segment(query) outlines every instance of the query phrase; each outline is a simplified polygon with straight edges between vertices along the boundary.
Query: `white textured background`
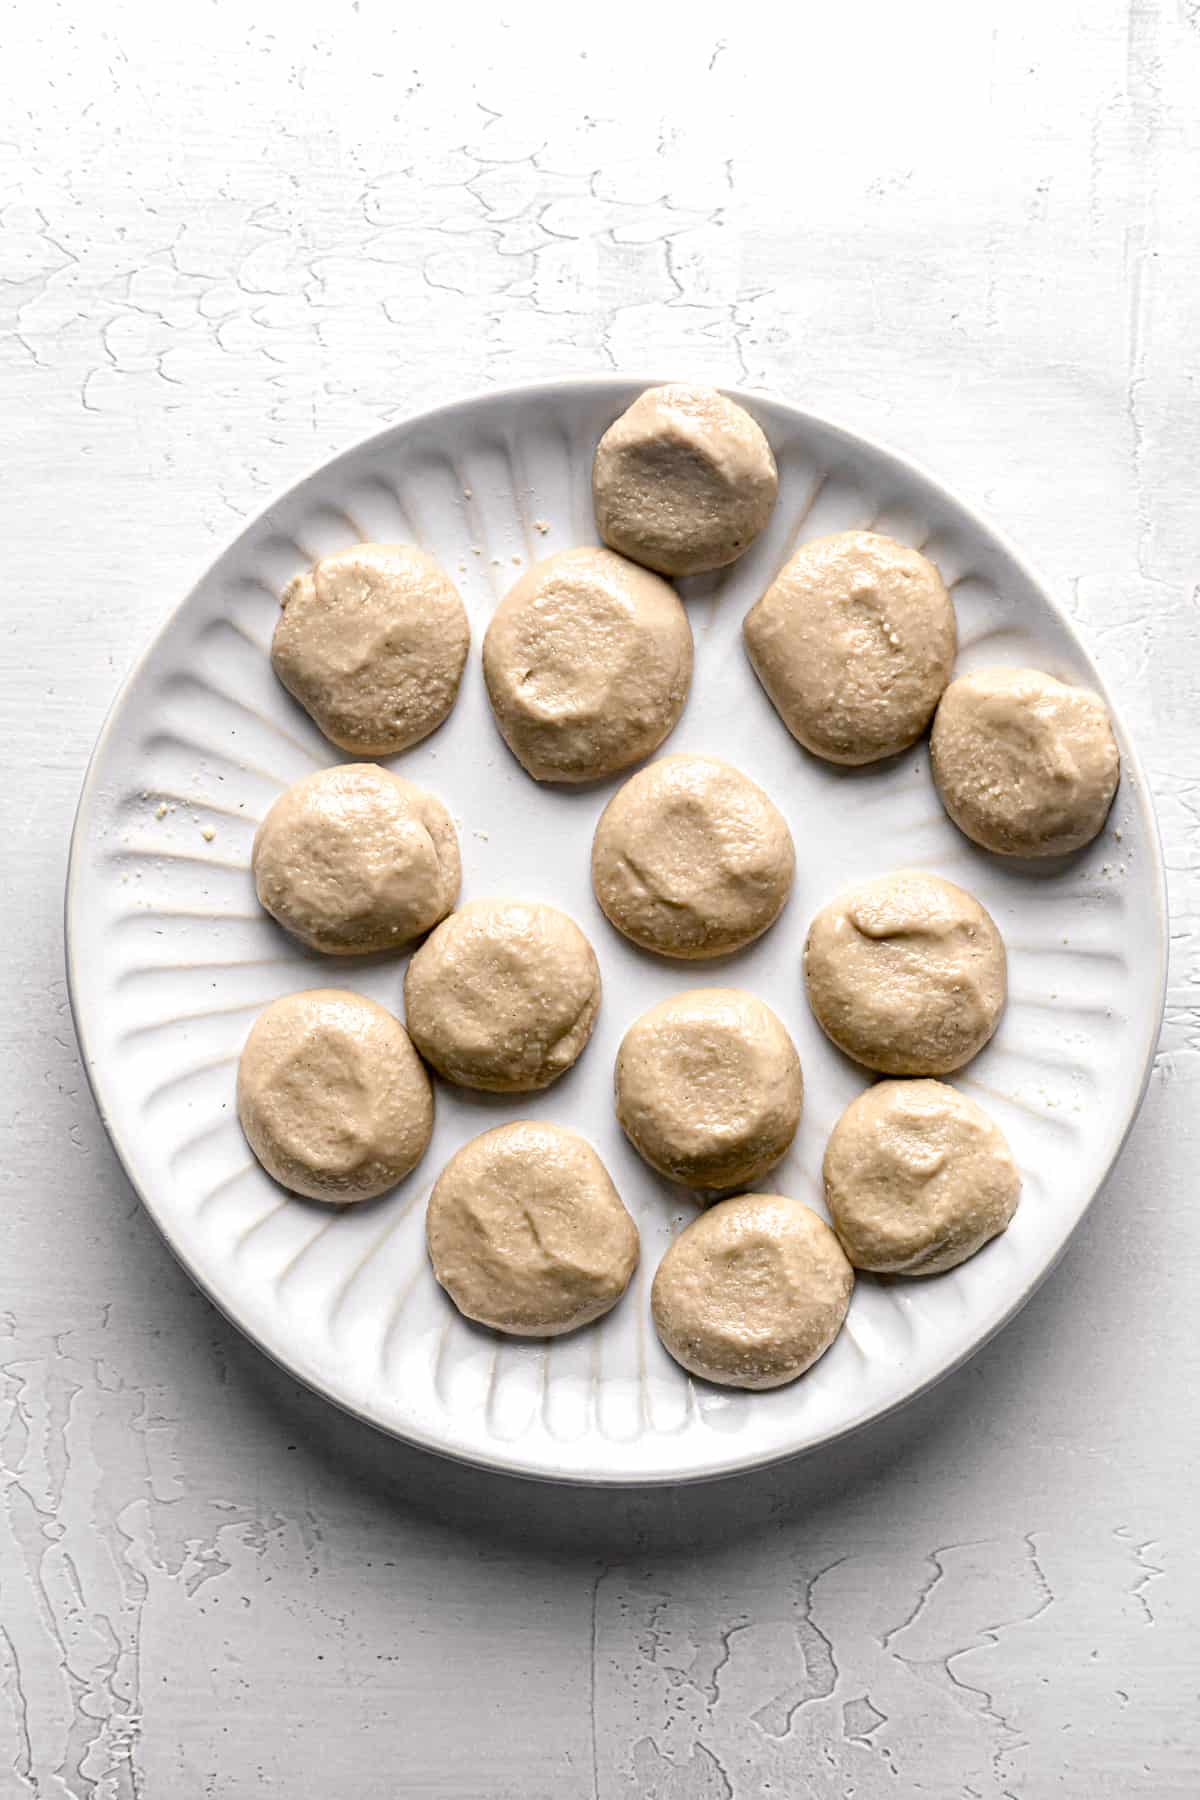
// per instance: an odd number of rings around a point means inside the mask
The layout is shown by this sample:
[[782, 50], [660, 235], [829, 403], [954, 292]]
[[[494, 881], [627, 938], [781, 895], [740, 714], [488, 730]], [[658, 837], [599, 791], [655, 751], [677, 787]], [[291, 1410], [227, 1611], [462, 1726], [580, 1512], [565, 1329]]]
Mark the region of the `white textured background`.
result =
[[[0, 27], [0, 658], [4, 698], [0, 1356], [0, 1795], [133, 1800], [286, 1795], [289, 1800], [697, 1800], [1194, 1796], [1200, 1787], [1196, 1527], [1200, 1097], [1200, 401], [1200, 5], [1194, 0], [792, 5], [782, 26], [754, 4], [483, 10], [331, 0], [324, 6], [19, 2]], [[1149, 1099], [1121, 1164], [1058, 1272], [1002, 1338], [930, 1396], [838, 1452], [742, 1481], [670, 1495], [593, 1496], [485, 1478], [383, 1442], [297, 1390], [213, 1315], [157, 1242], [114, 1161], [81, 1080], [65, 998], [59, 918], [67, 835], [85, 758], [121, 674], [194, 575], [263, 498], [378, 424], [482, 385], [609, 368], [657, 369], [762, 387], [897, 444], [991, 512], [1050, 579], [1124, 699], [1157, 792], [1171, 881], [1174, 962], [1165, 1034]]]

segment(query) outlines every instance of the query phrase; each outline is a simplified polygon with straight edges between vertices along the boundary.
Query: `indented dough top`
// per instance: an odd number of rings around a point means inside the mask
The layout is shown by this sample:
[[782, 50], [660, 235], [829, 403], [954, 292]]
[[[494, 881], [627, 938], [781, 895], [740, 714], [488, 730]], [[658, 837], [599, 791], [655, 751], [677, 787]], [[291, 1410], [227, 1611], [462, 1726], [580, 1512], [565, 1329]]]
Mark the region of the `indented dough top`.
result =
[[840, 1241], [855, 1267], [882, 1273], [923, 1275], [942, 1272], [963, 1262], [1009, 1224], [1019, 1200], [1020, 1178], [1002, 1132], [973, 1100], [941, 1081], [924, 1079], [878, 1082], [853, 1101], [836, 1123], [823, 1159], [826, 1197]]
[[289, 1190], [314, 1198], [346, 1203], [381, 1194], [408, 1173], [424, 1153], [432, 1131], [434, 1106], [430, 1082], [402, 1024], [382, 1006], [353, 991], [319, 988], [286, 995], [269, 1004], [254, 1022], [239, 1060], [237, 1088], [239, 1119], [252, 1150], [269, 1173]]
[[1103, 828], [1118, 784], [1121, 761], [1106, 708], [1096, 695], [1063, 683], [1037, 669], [995, 667], [962, 676], [949, 686], [939, 705], [930, 742], [934, 776], [948, 814], [967, 836], [993, 852], [1031, 857], [1068, 853], [1090, 842]]
[[610, 550], [587, 545], [559, 553], [532, 567], [512, 588], [494, 613], [482, 646], [484, 674], [497, 723], [510, 748], [535, 780], [580, 781], [615, 773], [652, 752], [677, 723], [688, 693], [693, 661], [692, 633], [685, 609], [668, 582]]
[[354, 755], [389, 755], [417, 743], [441, 724], [455, 702], [471, 636], [466, 612], [456, 588], [435, 560], [415, 545], [367, 542], [324, 557], [290, 582], [283, 594], [270, 654], [277, 676], [332, 742]]
[[766, 793], [739, 770], [713, 756], [679, 754], [661, 757], [627, 780], [606, 806], [596, 829], [592, 857], [593, 882], [598, 901], [611, 922], [638, 945], [687, 960], [720, 955], [754, 940], [776, 920], [788, 897], [794, 873], [795, 851], [786, 822]]
[[837, 897], [814, 917], [805, 946], [805, 972], [810, 1002], [818, 1022], [836, 1045], [866, 1067], [891, 1075], [939, 1075], [962, 1066], [984, 1046], [997, 1026], [1006, 993], [1006, 961], [1002, 939], [990, 915], [969, 892], [925, 870], [904, 870], [871, 879]]
[[659, 1266], [652, 1288], [652, 1309], [658, 1332], [670, 1354], [691, 1372], [718, 1384], [766, 1390], [796, 1379], [826, 1351], [843, 1324], [855, 1281], [852, 1269], [832, 1230], [804, 1202], [779, 1194], [750, 1194], [719, 1202], [698, 1216], [673, 1242]]
[[671, 384], [645, 391], [605, 432], [597, 449], [593, 471], [593, 493], [599, 533], [611, 548], [666, 575], [685, 576], [725, 566], [741, 555], [765, 527], [775, 502], [779, 482], [774, 457], [764, 432], [744, 409], [714, 388]]
[[467, 1087], [496, 1092], [519, 1092], [544, 1088], [570, 1068], [589, 1040], [599, 1006], [601, 987], [598, 961], [586, 936], [569, 916], [548, 904], [505, 898], [485, 898], [468, 903], [445, 920], [411, 959], [405, 980], [406, 1022], [421, 1054], [446, 1078]]
[[673, 995], [647, 1010], [629, 1027], [619, 1049], [615, 1077], [617, 1114], [624, 1131], [649, 1164], [669, 1179], [696, 1189], [724, 1190], [754, 1182], [780, 1161], [793, 1139], [802, 1109], [803, 1083], [798, 1053], [781, 1020], [758, 996], [735, 988], [698, 988]]
[[378, 765], [345, 764], [321, 770], [292, 784], [273, 804], [256, 833], [251, 859], [257, 895], [264, 908], [295, 937], [326, 954], [357, 954], [404, 947], [443, 917], [456, 899], [462, 872], [457, 837], [447, 810], [436, 796]]
[[954, 608], [937, 568], [916, 550], [876, 532], [847, 531], [810, 541], [797, 551], [745, 618], [744, 637], [751, 664], [788, 729], [809, 750], [835, 763], [858, 765], [898, 753], [921, 736], [951, 675], [956, 646]]
[[500, 1126], [469, 1141], [451, 1159], [433, 1188], [427, 1215], [427, 1241], [435, 1275], [465, 1316], [514, 1335], [551, 1336], [575, 1329], [606, 1313], [622, 1296], [639, 1256], [639, 1234], [598, 1154], [578, 1133], [550, 1122], [526, 1120]]

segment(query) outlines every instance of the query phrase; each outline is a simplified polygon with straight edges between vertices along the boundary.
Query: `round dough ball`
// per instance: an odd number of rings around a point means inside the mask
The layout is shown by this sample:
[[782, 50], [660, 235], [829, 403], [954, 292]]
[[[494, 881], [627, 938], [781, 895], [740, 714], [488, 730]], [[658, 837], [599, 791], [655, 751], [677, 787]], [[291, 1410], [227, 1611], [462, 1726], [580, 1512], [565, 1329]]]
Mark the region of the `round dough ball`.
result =
[[942, 1272], [966, 1260], [1009, 1224], [1018, 1204], [1021, 1180], [1004, 1136], [979, 1106], [956, 1090], [937, 1080], [883, 1081], [865, 1091], [846, 1109], [831, 1134], [824, 1159], [825, 1192], [836, 1233], [854, 1267], [881, 1273], [920, 1275]]
[[972, 895], [952, 883], [925, 871], [907, 870], [871, 879], [830, 902], [812, 921], [805, 949], [805, 970], [810, 1004], [819, 1024], [837, 1046], [861, 1065], [891, 1075], [939, 1075], [961, 1067], [982, 1049], [996, 1029], [1006, 994], [1006, 959], [1002, 939], [990, 915]]
[[722, 567], [737, 559], [767, 526], [776, 498], [779, 481], [774, 457], [763, 431], [749, 414], [714, 388], [674, 384], [647, 390], [607, 430], [598, 444], [593, 470], [594, 507], [600, 535], [612, 549], [666, 575], [686, 576]]
[[449, 1161], [433, 1188], [427, 1213], [427, 1242], [435, 1276], [462, 1314], [494, 1329], [521, 1336], [554, 1336], [576, 1329], [609, 1311], [623, 1295], [639, 1258], [639, 1234], [598, 1155], [587, 1141], [572, 1130], [541, 1121], [518, 1121], [490, 1130], [466, 1143]]
[[799, 1058], [790, 1036], [773, 1011], [754, 995], [733, 988], [701, 988], [678, 993], [648, 1010], [628, 1030], [620, 1046], [615, 1071], [616, 1110], [621, 1125], [640, 1154], [659, 1174], [690, 1187], [714, 1191], [745, 1185], [766, 1173], [785, 1156], [797, 1129], [802, 1108], [803, 1082]]
[[285, 587], [271, 648], [272, 665], [278, 678], [333, 743], [359, 756], [380, 756], [399, 751], [425, 738], [441, 724], [455, 703], [471, 637], [466, 612], [456, 589], [437, 563], [414, 545], [364, 543], [323, 558]]
[[795, 1199], [775, 1194], [748, 1194], [716, 1203], [688, 1225], [667, 1251], [654, 1278], [651, 1299], [654, 1322], [665, 1348], [687, 1371], [720, 1385], [762, 1390], [786, 1384], [804, 1372], [830, 1347], [845, 1319], [854, 1283], [853, 1271], [833, 1232], [810, 1207]]
[[661, 758], [626, 781], [606, 806], [595, 832], [592, 856], [593, 886], [601, 908], [617, 929], [642, 947], [680, 959], [704, 959], [738, 949], [764, 933], [780, 914], [791, 888], [795, 863], [794, 846], [785, 820], [762, 789], [734, 767], [712, 756], [678, 754]]
[[545, 1088], [574, 1064], [590, 1038], [599, 1006], [601, 986], [598, 962], [590, 943], [572, 919], [550, 905], [506, 899], [480, 899], [454, 912], [413, 956], [404, 981], [408, 1029], [423, 1057], [450, 1081], [469, 1088], [498, 1092], [522, 1092]]
[[240, 1057], [237, 1082], [237, 1106], [242, 1129], [256, 1157], [272, 1177], [294, 1193], [342, 1204], [370, 1198], [394, 1186], [420, 1161], [430, 1141], [435, 1110], [430, 1082], [403, 1026], [385, 1008], [357, 993], [334, 989], [316, 989], [284, 996], [267, 1006], [254, 1023]]
[[1051, 856], [1077, 850], [1095, 838], [1104, 826], [1119, 782], [1120, 758], [1107, 711], [1098, 697], [1034, 669], [991, 668], [961, 677], [949, 686], [938, 708], [931, 739], [933, 774], [948, 815], [966, 836], [990, 851], [1025, 857]]
[[886, 536], [866, 531], [848, 531], [807, 542], [791, 559], [745, 618], [743, 639], [754, 670], [789, 731], [806, 749], [836, 764], [860, 765], [893, 755], [913, 744], [924, 730], [951, 675], [956, 648], [956, 623], [953, 605], [936, 567], [918, 552]]
[[251, 865], [259, 901], [281, 926], [312, 948], [337, 956], [401, 948], [445, 916], [457, 897], [461, 875], [459, 848], [452, 821], [441, 801], [427, 791], [373, 764], [347, 764], [321, 770], [292, 784], [274, 803], [256, 832]]
[[651, 753], [675, 726], [683, 709], [691, 679], [693, 651], [690, 623], [676, 592], [659, 577], [604, 548], [586, 547], [562, 552], [532, 567], [498, 606], [483, 642], [485, 681], [499, 728], [512, 752], [536, 780], [578, 782], [618, 772]]

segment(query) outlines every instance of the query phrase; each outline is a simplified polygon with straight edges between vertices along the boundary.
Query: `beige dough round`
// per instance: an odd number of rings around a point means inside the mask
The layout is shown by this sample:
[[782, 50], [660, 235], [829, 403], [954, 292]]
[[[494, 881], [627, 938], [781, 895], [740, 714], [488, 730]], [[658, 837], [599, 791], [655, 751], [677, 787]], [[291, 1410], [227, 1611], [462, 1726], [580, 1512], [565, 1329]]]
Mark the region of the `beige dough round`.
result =
[[618, 1054], [615, 1076], [616, 1111], [624, 1131], [647, 1162], [666, 1178], [700, 1190], [720, 1190], [749, 1185], [784, 1157], [796, 1132], [802, 1108], [803, 1083], [799, 1058], [788, 1032], [770, 1008], [752, 994], [733, 988], [701, 988], [678, 993], [648, 1010], [627, 1030]]
[[930, 744], [934, 776], [948, 815], [966, 836], [990, 851], [1026, 858], [1063, 854], [1087, 845], [1102, 830], [1118, 785], [1121, 761], [1107, 711], [1098, 697], [1034, 669], [990, 668], [958, 678], [945, 692], [936, 715]]
[[425, 790], [373, 764], [347, 764], [325, 769], [294, 783], [275, 801], [257, 831], [251, 863], [259, 901], [280, 925], [309, 946], [329, 954], [346, 955], [401, 948], [431, 928], [455, 904], [461, 877], [459, 849], [452, 821], [441, 801]]
[[777, 466], [765, 434], [748, 413], [714, 388], [673, 384], [645, 391], [600, 439], [593, 466], [593, 495], [599, 534], [612, 549], [666, 575], [686, 576], [722, 567], [737, 559], [763, 530], [772, 512], [778, 488]]
[[921, 870], [905, 870], [866, 881], [828, 904], [812, 921], [805, 949], [805, 969], [810, 1005], [821, 1027], [839, 1048], [863, 1066], [890, 1075], [940, 1075], [963, 1066], [988, 1042], [998, 1023], [1006, 993], [1006, 960], [1002, 939], [991, 917], [973, 896], [949, 881]]
[[451, 1158], [433, 1188], [427, 1213], [427, 1242], [435, 1276], [461, 1312], [480, 1323], [514, 1335], [538, 1337], [567, 1333], [607, 1313], [623, 1295], [639, 1257], [639, 1234], [598, 1155], [586, 1140], [571, 1130], [541, 1121], [521, 1121], [494, 1128], [469, 1141]]
[[746, 617], [743, 637], [754, 670], [789, 731], [808, 750], [838, 764], [859, 765], [893, 755], [913, 744], [923, 732], [950, 677], [957, 645], [954, 608], [937, 568], [920, 553], [888, 537], [867, 531], [848, 531], [810, 541], [795, 554]]
[[1020, 1198], [1020, 1178], [1004, 1135], [975, 1102], [940, 1081], [928, 1080], [883, 1081], [866, 1090], [846, 1109], [831, 1134], [824, 1159], [825, 1193], [836, 1233], [854, 1267], [879, 1273], [921, 1275], [943, 1272], [966, 1260], [1009, 1225]]
[[687, 1371], [721, 1385], [758, 1390], [781, 1386], [802, 1374], [829, 1348], [844, 1322], [854, 1284], [853, 1270], [833, 1232], [810, 1207], [796, 1199], [774, 1194], [749, 1194], [719, 1202], [698, 1216], [671, 1244], [654, 1277], [651, 1299], [654, 1322], [665, 1348]]
[[257, 1159], [274, 1179], [296, 1194], [343, 1204], [368, 1199], [392, 1187], [413, 1169], [427, 1148], [433, 1127], [434, 1105], [430, 1082], [402, 1024], [381, 1006], [355, 992], [322, 988], [288, 995], [270, 1004], [256, 1019], [240, 1056], [236, 1099], [242, 1128]]
[[760, 936], [777, 919], [791, 890], [795, 861], [792, 839], [783, 817], [763, 790], [736, 768], [712, 756], [680, 754], [662, 757], [626, 781], [606, 806], [596, 829], [591, 859], [596, 898], [612, 924], [641, 947], [680, 959], [703, 959], [735, 950]]
[[456, 698], [469, 646], [469, 624], [457, 590], [437, 563], [414, 545], [363, 543], [323, 558], [290, 582], [284, 592], [270, 652], [278, 678], [333, 743], [360, 757], [395, 753], [425, 738], [445, 720]]
[[484, 677], [499, 728], [514, 755], [536, 780], [578, 782], [618, 772], [651, 753], [675, 726], [683, 709], [692, 675], [692, 633], [683, 605], [667, 581], [608, 550], [587, 546], [557, 554], [531, 568], [498, 606], [483, 642]]
[[452, 914], [411, 958], [405, 981], [406, 1019], [420, 1054], [450, 1081], [471, 1088], [499, 1092], [522, 1092], [545, 1088], [574, 1064], [590, 1037], [600, 1001], [600, 972], [592, 946], [571, 918], [549, 905], [510, 899], [480, 899]]

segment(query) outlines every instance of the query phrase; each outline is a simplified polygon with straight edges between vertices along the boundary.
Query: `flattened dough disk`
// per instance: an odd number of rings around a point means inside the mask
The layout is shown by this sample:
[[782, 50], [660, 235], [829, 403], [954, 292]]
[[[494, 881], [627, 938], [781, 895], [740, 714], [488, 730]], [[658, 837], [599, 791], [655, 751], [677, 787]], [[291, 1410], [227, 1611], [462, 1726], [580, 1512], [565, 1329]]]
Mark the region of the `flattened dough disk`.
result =
[[764, 529], [775, 503], [779, 483], [775, 461], [764, 432], [745, 410], [715, 389], [677, 384], [647, 390], [607, 429], [598, 446], [593, 467], [593, 495], [599, 534], [612, 549], [668, 576], [686, 576], [726, 566], [740, 556]]
[[833, 1128], [824, 1159], [825, 1192], [835, 1229], [847, 1255], [856, 1268], [882, 1273], [921, 1275], [943, 1272], [965, 1261], [1010, 1224], [1020, 1196], [1020, 1177], [1004, 1136], [979, 1105], [944, 1082], [926, 1079], [878, 1082], [853, 1101]]
[[1002, 939], [990, 915], [967, 890], [923, 870], [904, 870], [867, 881], [838, 897], [818, 913], [811, 926], [805, 949], [805, 970], [810, 1004], [821, 1027], [839, 1048], [864, 1066], [889, 1075], [939, 1075], [959, 1068], [982, 1049], [997, 1027], [1006, 994], [1006, 960]]
[[694, 661], [691, 628], [681, 601], [666, 581], [609, 550], [586, 546], [560, 553], [534, 566], [511, 590], [495, 611], [484, 640], [483, 662], [486, 685], [499, 728], [514, 755], [536, 780], [576, 782], [616, 773], [651, 753], [676, 725], [686, 701]]
[[434, 1113], [431, 1084], [404, 1028], [387, 1010], [356, 992], [316, 988], [286, 996], [269, 1004], [254, 1022], [239, 1061], [237, 1091], [238, 1116], [249, 1145], [264, 1168], [287, 1189], [308, 1197], [344, 1204], [373, 1197], [395, 1185], [417, 1164], [430, 1142]]
[[794, 846], [785, 821], [765, 792], [737, 769], [715, 757], [682, 754], [660, 758], [629, 779], [612, 798], [597, 824], [592, 853], [593, 886], [600, 905], [615, 928], [644, 948], [682, 959], [703, 959], [738, 949], [764, 933], [780, 914], [790, 892], [795, 866]]
[[456, 899], [462, 871], [457, 837], [448, 811], [436, 796], [374, 764], [345, 764], [319, 771], [292, 784], [273, 804], [257, 831], [252, 852], [252, 867], [258, 900], [280, 925], [312, 948], [335, 956], [402, 948], [442, 919]]
[[848, 531], [809, 541], [798, 550], [745, 618], [744, 640], [753, 668], [788, 730], [809, 751], [838, 764], [861, 765], [899, 753], [920, 738], [951, 675], [957, 639], [954, 608], [937, 568], [916, 550], [877, 532]]
[[466, 1087], [497, 1092], [529, 1091], [546, 1087], [574, 1064], [590, 1037], [600, 1002], [600, 970], [591, 944], [571, 918], [548, 904], [506, 899], [483, 899], [466, 904], [443, 923], [413, 956], [405, 978], [406, 1022], [419, 1051], [445, 1078]]
[[331, 741], [348, 752], [363, 757], [390, 755], [423, 740], [444, 721], [456, 699], [471, 637], [466, 613], [458, 591], [434, 559], [412, 544], [362, 543], [318, 560], [311, 569], [295, 577], [284, 591], [270, 655], [276, 675]]
[[931, 739], [931, 756], [935, 780], [948, 815], [966, 836], [995, 853], [1030, 857], [1064, 854], [1082, 848], [1103, 830], [1119, 781], [1120, 759], [1107, 710], [1097, 697], [1034, 669], [991, 668], [961, 677], [949, 686], [938, 708]]
[[783, 1159], [797, 1130], [803, 1099], [803, 1081], [796, 1047], [779, 1018], [755, 995], [733, 988], [686, 989], [649, 1009], [627, 1030], [618, 1054], [615, 1078], [617, 1115], [624, 1130], [646, 1161], [666, 1178], [698, 1189], [718, 1191], [752, 1183]]
[[552, 1336], [572, 1331], [609, 1311], [623, 1295], [639, 1256], [638, 1232], [595, 1149], [574, 1131], [542, 1121], [517, 1121], [481, 1134], [467, 1143], [451, 1159], [434, 1186], [427, 1214], [427, 1240], [435, 1276], [464, 1315], [498, 1330], [521, 1336]]
[[828, 1350], [844, 1322], [854, 1284], [853, 1270], [834, 1234], [812, 1209], [794, 1198], [773, 1194], [749, 1194], [720, 1202], [704, 1211], [675, 1239], [660, 1264], [652, 1288], [652, 1310], [658, 1334], [669, 1353], [688, 1371], [723, 1386], [769, 1390], [796, 1379]]

